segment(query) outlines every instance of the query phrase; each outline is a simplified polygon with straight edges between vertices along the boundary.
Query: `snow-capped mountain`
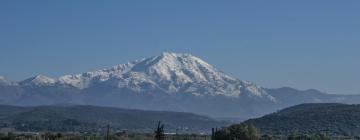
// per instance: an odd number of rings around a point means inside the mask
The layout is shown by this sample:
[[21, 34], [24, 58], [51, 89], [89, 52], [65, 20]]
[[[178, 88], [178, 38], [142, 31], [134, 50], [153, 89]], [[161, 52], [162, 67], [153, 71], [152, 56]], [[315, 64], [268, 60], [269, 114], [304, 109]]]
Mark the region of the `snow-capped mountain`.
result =
[[159, 56], [155, 56], [137, 61], [130, 62], [126, 64], [119, 65], [109, 69], [105, 69], [92, 72], [87, 72], [82, 74], [70, 75], [66, 75], [55, 79], [42, 75], [38, 75], [20, 82], [23, 85], [49, 86], [56, 85], [65, 85], [75, 87], [79, 89], [86, 89], [101, 83], [118, 88], [127, 88], [135, 92], [142, 92], [158, 90], [171, 94], [186, 94], [186, 93], [198, 96], [211, 95], [222, 95], [230, 97], [240, 97], [241, 94], [246, 94], [246, 96], [253, 97], [266, 98], [275, 102], [275, 99], [262, 88], [248, 81], [242, 81], [225, 74], [199, 58], [188, 54], [163, 53]]
[[38, 75], [37, 75], [33, 77], [32, 77], [20, 82], [21, 85], [26, 85], [41, 86], [47, 86], [54, 85], [57, 81], [57, 80], [40, 74]]
[[18, 83], [9, 80], [3, 76], [0, 76], [0, 86], [6, 86], [15, 85]]
[[4, 85], [8, 83], [8, 81], [5, 77], [1, 76], [0, 77], [0, 85]]
[[292, 89], [266, 89], [247, 81], [243, 81], [226, 74], [199, 58], [189, 54], [163, 53], [159, 55], [115, 66], [111, 68], [105, 69], [79, 74], [62, 76], [57, 78], [53, 78], [42, 75], [38, 75], [19, 82], [12, 82], [1, 76], [0, 77], [0, 104], [23, 105], [42, 105], [68, 103], [75, 104], [84, 104], [152, 110], [164, 110], [190, 112], [217, 117], [234, 117], [247, 118], [262, 115], [293, 104], [308, 102], [349, 102], [353, 103], [360, 102], [360, 96], [353, 96], [351, 97], [339, 95], [330, 95], [319, 92], [309, 91], [299, 91]]

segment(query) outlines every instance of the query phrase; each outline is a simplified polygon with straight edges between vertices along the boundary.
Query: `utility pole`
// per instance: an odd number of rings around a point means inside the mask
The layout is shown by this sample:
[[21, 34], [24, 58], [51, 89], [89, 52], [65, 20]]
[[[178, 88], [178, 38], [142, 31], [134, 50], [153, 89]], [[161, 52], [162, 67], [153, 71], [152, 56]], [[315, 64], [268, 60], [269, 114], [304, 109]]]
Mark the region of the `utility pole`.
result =
[[105, 140], [110, 140], [110, 125], [107, 125], [106, 137]]
[[175, 139], [176, 140], [178, 140], [178, 128], [176, 128]]

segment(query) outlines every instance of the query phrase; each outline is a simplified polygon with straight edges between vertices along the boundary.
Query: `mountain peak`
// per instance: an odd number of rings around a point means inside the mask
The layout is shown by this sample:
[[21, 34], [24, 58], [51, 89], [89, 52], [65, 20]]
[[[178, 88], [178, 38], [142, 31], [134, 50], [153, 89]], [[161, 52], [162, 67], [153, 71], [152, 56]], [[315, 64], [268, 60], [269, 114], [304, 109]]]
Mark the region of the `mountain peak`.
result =
[[160, 54], [162, 55], [160, 56], [166, 57], [173, 56], [182, 55], [180, 54], [179, 54], [171, 52], [164, 52]]
[[[248, 94], [248, 96], [266, 97], [267, 96], [263, 89], [249, 82], [239, 80], [228, 75], [218, 70], [214, 67], [203, 60], [190, 54], [185, 54], [169, 53], [165, 52], [158, 56], [151, 57], [134, 64], [129, 74], [125, 74], [133, 80], [137, 81], [136, 83], [140, 85], [154, 85], [151, 87], [156, 87], [164, 91], [171, 93], [190, 93], [196, 95], [223, 95], [227, 96], [238, 97], [242, 94]], [[141, 87], [137, 88], [141, 90]]]
[[39, 86], [44, 85], [51, 85], [56, 83], [56, 79], [51, 78], [41, 74], [39, 74], [35, 76], [27, 79], [25, 80], [20, 82], [20, 84], [27, 85], [35, 85]]
[[178, 53], [168, 52], [164, 52], [160, 54], [162, 55], [154, 56], [149, 58], [143, 59], [145, 60], [140, 61], [140, 63], [143, 62], [147, 64], [165, 63], [179, 63], [181, 61], [186, 61], [184, 60], [191, 61], [191, 60], [194, 61], [194, 60], [201, 61], [205, 62], [199, 58], [187, 53]]
[[143, 72], [152, 77], [158, 80], [172, 82], [170, 81], [181, 83], [195, 82], [196, 83], [204, 83], [215, 80], [214, 78], [221, 79], [222, 76], [229, 78], [231, 77], [222, 73], [206, 62], [199, 58], [188, 54], [183, 54], [169, 53], [165, 52], [158, 56], [151, 57], [140, 62], [134, 65], [135, 66], [131, 69], [136, 72]]
[[164, 52], [162, 53], [161, 53], [160, 57], [164, 57], [162, 58], [167, 57], [177, 58], [186, 57], [196, 57], [189, 53], [180, 53], [168, 52]]
[[10, 81], [6, 78], [5, 77], [0, 75], [0, 85], [11, 85], [16, 83]]

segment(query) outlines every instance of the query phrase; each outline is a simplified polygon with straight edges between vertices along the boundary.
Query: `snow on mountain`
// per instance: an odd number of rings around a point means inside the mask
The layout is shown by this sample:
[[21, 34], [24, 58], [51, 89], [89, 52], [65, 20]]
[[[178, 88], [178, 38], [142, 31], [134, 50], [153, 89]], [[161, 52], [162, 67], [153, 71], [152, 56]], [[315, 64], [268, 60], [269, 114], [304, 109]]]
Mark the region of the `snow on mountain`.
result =
[[75, 87], [80, 89], [84, 89], [99, 85], [99, 83], [118, 88], [126, 88], [136, 92], [161, 91], [170, 94], [175, 94], [179, 93], [197, 95], [195, 96], [217, 95], [221, 95], [229, 97], [237, 97], [244, 96], [252, 98], [259, 97], [269, 99], [275, 102], [275, 98], [268, 94], [266, 92], [263, 88], [247, 81], [242, 81], [232, 77], [218, 70], [206, 62], [199, 58], [189, 54], [163, 53], [161, 55], [127, 63], [110, 68], [96, 71], [73, 75], [66, 75], [55, 79], [41, 75], [39, 75], [21, 82], [26, 84], [31, 83], [32, 85], [43, 86], [47, 86], [57, 84]]
[[8, 80], [8, 79], [3, 76], [0, 76], [0, 85], [8, 86], [12, 85], [16, 85], [16, 83]]
[[7, 83], [7, 79], [5, 77], [1, 76], [0, 77], [0, 83], [3, 84]]
[[239, 81], [217, 70], [212, 66], [200, 59], [191, 55], [187, 54], [163, 53], [162, 55], [153, 57], [140, 61], [133, 66], [130, 71], [122, 75], [121, 79], [122, 78], [126, 81], [136, 81], [137, 84], [149, 84], [159, 88], [169, 93], [182, 92], [187, 92], [195, 94], [223, 94], [227, 91], [229, 95], [234, 94], [235, 96], [239, 95], [239, 90], [235, 91], [241, 87], [235, 83], [239, 83]]
[[57, 81], [57, 80], [40, 74], [38, 75], [37, 75], [33, 77], [32, 77], [20, 82], [21, 85], [28, 85], [43, 86], [47, 86], [54, 85]]
[[126, 64], [123, 64], [112, 67], [114, 68], [100, 70], [91, 72], [87, 72], [82, 74], [70, 75], [66, 75], [61, 77], [57, 79], [57, 83], [68, 85], [82, 89], [88, 88], [91, 84], [93, 82], [98, 81], [103, 82], [107, 81], [111, 78], [114, 78], [121, 77], [121, 75], [129, 71], [136, 61], [132, 62], [130, 62]]

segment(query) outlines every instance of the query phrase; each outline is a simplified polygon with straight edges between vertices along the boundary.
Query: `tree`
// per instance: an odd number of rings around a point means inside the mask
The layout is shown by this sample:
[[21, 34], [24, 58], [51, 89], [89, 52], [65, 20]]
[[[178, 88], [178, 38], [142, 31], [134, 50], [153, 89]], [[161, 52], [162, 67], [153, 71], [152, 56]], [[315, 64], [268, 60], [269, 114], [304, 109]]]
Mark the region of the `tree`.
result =
[[164, 129], [164, 125], [163, 123], [162, 125], [160, 120], [158, 123], [157, 129], [155, 131], [155, 139], [158, 140], [165, 140]]
[[259, 132], [254, 126], [250, 125], [239, 124], [237, 125], [233, 125], [227, 128], [223, 128], [223, 129], [216, 132], [215, 131], [214, 140], [260, 140], [260, 136]]
[[324, 134], [318, 134], [318, 136], [316, 136], [320, 139], [318, 140], [330, 140], [332, 139]]

